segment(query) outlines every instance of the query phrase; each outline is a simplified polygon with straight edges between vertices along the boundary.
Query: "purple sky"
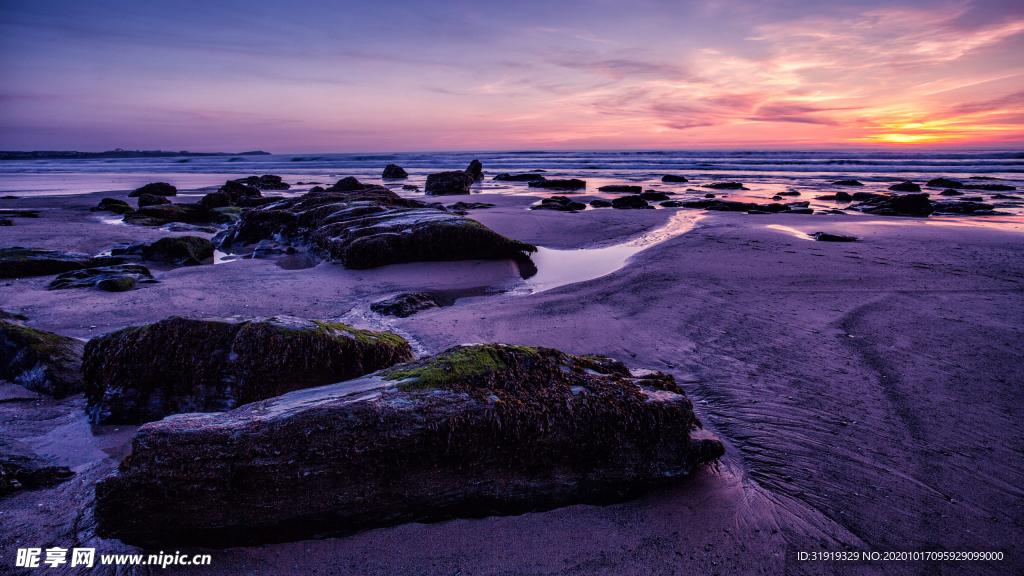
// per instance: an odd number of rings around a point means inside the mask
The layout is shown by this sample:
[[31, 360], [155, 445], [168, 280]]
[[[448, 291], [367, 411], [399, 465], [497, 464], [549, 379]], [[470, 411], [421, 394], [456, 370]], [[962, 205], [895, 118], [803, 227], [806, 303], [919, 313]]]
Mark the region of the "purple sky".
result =
[[890, 2], [732, 1], [426, 2], [94, 1], [0, 1], [0, 150], [103, 150], [115, 148], [214, 151], [312, 152], [588, 148], [679, 148], [709, 146], [799, 147], [895, 143], [1020, 145], [1024, 140], [1024, 2]]

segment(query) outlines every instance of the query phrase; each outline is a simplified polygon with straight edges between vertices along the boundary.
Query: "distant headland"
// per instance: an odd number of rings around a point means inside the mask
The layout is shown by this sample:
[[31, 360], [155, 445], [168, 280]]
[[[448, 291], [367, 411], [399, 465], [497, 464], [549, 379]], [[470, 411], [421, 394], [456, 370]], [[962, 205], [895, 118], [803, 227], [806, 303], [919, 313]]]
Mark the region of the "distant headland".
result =
[[237, 153], [214, 152], [210, 153], [195, 153], [186, 151], [136, 150], [124, 150], [119, 148], [114, 150], [102, 152], [54, 151], [32, 151], [28, 152], [14, 151], [0, 151], [0, 160], [53, 159], [83, 159], [106, 158], [138, 158], [161, 157], [177, 157], [181, 156], [194, 157], [241, 156], [270, 155], [270, 153], [262, 151], [252, 151]]

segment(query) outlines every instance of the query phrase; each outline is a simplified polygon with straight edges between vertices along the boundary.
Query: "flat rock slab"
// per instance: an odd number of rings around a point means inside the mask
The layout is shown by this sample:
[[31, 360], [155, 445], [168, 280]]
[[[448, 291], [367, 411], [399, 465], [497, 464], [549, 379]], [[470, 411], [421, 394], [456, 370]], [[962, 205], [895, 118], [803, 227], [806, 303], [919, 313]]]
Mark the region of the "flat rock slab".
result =
[[578, 503], [608, 503], [634, 496], [648, 486], [664, 483], [724, 454], [721, 442], [701, 431], [690, 402], [671, 377], [651, 370], [633, 374], [622, 364], [606, 358], [570, 356], [550, 349], [497, 345], [456, 347], [438, 355], [348, 382], [294, 392], [222, 414], [183, 414], [142, 426], [135, 435], [132, 452], [115, 473], [97, 484], [95, 515], [98, 535], [144, 546], [200, 545], [219, 547], [288, 541], [344, 534], [403, 522], [515, 514]]
[[124, 258], [112, 257], [96, 257], [82, 253], [22, 247], [12, 247], [10, 248], [0, 248], [0, 278], [15, 278], [50, 275], [92, 267], [120, 264], [124, 262]]
[[405, 340], [391, 333], [352, 329], [344, 324], [292, 318], [202, 320], [173, 317], [145, 326], [125, 328], [93, 338], [85, 347], [83, 362], [88, 415], [93, 422], [102, 424], [147, 422], [175, 413], [222, 411], [305, 387], [318, 386], [357, 377], [412, 358], [411, 348]]

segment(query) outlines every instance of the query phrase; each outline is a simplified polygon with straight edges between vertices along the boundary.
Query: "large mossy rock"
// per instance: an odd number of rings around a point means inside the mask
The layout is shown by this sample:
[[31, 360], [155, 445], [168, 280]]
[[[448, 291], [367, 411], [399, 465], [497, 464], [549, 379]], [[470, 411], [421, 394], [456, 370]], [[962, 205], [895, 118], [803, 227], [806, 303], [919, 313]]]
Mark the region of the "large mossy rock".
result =
[[152, 243], [142, 245], [141, 250], [143, 257], [147, 260], [172, 263], [182, 265], [198, 265], [203, 261], [214, 256], [214, 246], [210, 240], [201, 237], [191, 236], [164, 237]]
[[134, 212], [134, 209], [124, 200], [109, 198], [103, 198], [97, 206], [89, 209], [94, 212], [101, 211], [107, 211], [122, 215], [127, 213]]
[[385, 187], [364, 185], [348, 183], [343, 187], [361, 186], [344, 191], [311, 192], [299, 198], [283, 200], [272, 205], [243, 212], [237, 225], [228, 232], [217, 236], [218, 246], [255, 243], [267, 239], [287, 239], [293, 243], [306, 244], [350, 268], [365, 269], [391, 264], [424, 261], [446, 261], [480, 259], [521, 258], [524, 252], [535, 252], [535, 246], [505, 237], [470, 219], [430, 207], [419, 201], [402, 198]]
[[15, 278], [52, 275], [90, 267], [105, 266], [124, 263], [125, 259], [117, 257], [96, 257], [82, 253], [22, 247], [12, 247], [10, 248], [0, 248], [0, 278]]
[[131, 456], [97, 486], [95, 514], [98, 535], [144, 546], [197, 545], [221, 547], [317, 538], [406, 522], [522, 513], [579, 503], [605, 504], [626, 499], [653, 485], [663, 484], [723, 455], [723, 443], [701, 429], [690, 402], [671, 377], [654, 371], [630, 372], [625, 365], [605, 357], [569, 356], [557, 350], [493, 344], [461, 347], [348, 382], [294, 392], [220, 414], [184, 414], [145, 425], [135, 434]]
[[145, 194], [148, 194], [156, 196], [177, 196], [177, 188], [169, 183], [161, 182], [147, 184], [136, 189], [127, 195], [130, 197], [140, 197]]
[[174, 222], [191, 224], [212, 223], [230, 223], [233, 219], [215, 209], [209, 208], [200, 203], [177, 203], [142, 207], [134, 212], [125, 215], [124, 222], [131, 224], [145, 226], [162, 226]]
[[83, 391], [81, 368], [84, 343], [79, 340], [5, 321], [0, 321], [0, 379], [7, 380], [33, 391], [47, 394], [59, 399]]
[[76, 474], [68, 468], [61, 466], [55, 466], [49, 461], [34, 453], [31, 448], [19, 441], [0, 435], [0, 498], [17, 491], [37, 489], [52, 486], [68, 480]]
[[353, 329], [343, 324], [283, 317], [266, 319], [213, 321], [173, 317], [146, 326], [125, 328], [93, 338], [86, 344], [83, 364], [89, 417], [95, 423], [134, 423], [155, 420], [174, 413], [222, 411], [294, 390], [352, 379], [411, 358], [411, 348], [404, 339], [388, 332], [373, 332]]

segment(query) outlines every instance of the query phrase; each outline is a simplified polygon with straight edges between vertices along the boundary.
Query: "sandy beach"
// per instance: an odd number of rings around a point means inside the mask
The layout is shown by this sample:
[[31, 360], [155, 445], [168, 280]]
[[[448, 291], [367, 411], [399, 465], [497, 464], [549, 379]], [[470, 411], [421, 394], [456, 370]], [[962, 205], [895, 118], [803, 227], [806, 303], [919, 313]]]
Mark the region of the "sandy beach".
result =
[[[213, 565], [180, 574], [1006, 574], [1021, 570], [1024, 505], [1020, 384], [1024, 379], [1021, 328], [1024, 324], [1023, 226], [1012, 218], [920, 219], [860, 215], [754, 215], [686, 210], [587, 210], [576, 214], [524, 209], [544, 196], [481, 194], [471, 200], [497, 205], [468, 215], [508, 237], [556, 250], [621, 246], [665, 225], [678, 213], [694, 214], [692, 229], [637, 252], [622, 268], [603, 276], [531, 293], [512, 260], [401, 264], [357, 272], [326, 261], [312, 268], [286, 269], [270, 258], [153, 271], [159, 283], [122, 293], [45, 289], [51, 276], [0, 281], [0, 308], [29, 317], [25, 325], [83, 339], [111, 330], [177, 315], [204, 317], [285, 315], [342, 320], [358, 327], [392, 330], [408, 338], [421, 357], [458, 344], [498, 342], [556, 348], [572, 354], [603, 354], [635, 366], [674, 374], [706, 427], [727, 443], [722, 461], [629, 502], [604, 506], [579, 505], [516, 516], [401, 525], [346, 537], [210, 551]], [[38, 453], [78, 472], [74, 478], [53, 488], [19, 492], [0, 500], [2, 556], [21, 546], [95, 546], [99, 553], [132, 553], [136, 548], [95, 536], [90, 507], [94, 485], [127, 454], [135, 426], [90, 426], [81, 394], [56, 401], [7, 383], [0, 390], [0, 426]], [[17, 218], [15, 226], [0, 229], [2, 244], [99, 253], [121, 242], [151, 241], [167, 231], [104, 222], [114, 215], [87, 211], [108, 193], [2, 200], [4, 209], [41, 209], [40, 218]], [[799, 561], [798, 552], [1002, 551], [1002, 562]], [[432, 292], [471, 296], [402, 319], [370, 312], [369, 303], [396, 292]], [[817, 242], [805, 235], [819, 231], [858, 236], [854, 243]]]

